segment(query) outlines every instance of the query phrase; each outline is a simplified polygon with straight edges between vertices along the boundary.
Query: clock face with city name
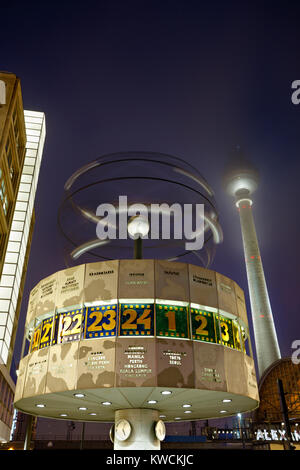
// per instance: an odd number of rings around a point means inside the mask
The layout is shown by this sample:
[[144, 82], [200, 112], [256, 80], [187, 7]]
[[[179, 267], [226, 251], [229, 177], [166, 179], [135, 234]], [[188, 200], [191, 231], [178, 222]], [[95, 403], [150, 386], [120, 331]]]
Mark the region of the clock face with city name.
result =
[[166, 430], [164, 422], [161, 420], [160, 420], [156, 422], [155, 427], [155, 434], [158, 440], [163, 441], [165, 437], [166, 433]]
[[115, 434], [119, 441], [125, 441], [130, 436], [131, 432], [131, 425], [128, 421], [124, 419], [120, 419], [116, 424], [115, 429]]

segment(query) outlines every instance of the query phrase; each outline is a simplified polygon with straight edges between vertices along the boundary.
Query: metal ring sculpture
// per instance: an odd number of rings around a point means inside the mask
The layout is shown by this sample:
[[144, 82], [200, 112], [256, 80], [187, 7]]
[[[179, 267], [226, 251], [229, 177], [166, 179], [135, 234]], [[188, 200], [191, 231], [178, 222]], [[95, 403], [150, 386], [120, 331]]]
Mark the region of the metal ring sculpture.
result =
[[[222, 241], [222, 231], [218, 221], [218, 215], [212, 189], [196, 168], [178, 157], [160, 153], [132, 151], [104, 155], [75, 171], [67, 181], [65, 185], [65, 195], [58, 212], [58, 226], [65, 240], [68, 244], [66, 264], [74, 263], [82, 255], [95, 257], [101, 260], [108, 260], [118, 257], [131, 258], [132, 242], [127, 243], [123, 240], [100, 239], [95, 237], [96, 233], [96, 226], [103, 218], [96, 215], [95, 207], [100, 204], [109, 202], [113, 204], [119, 217], [120, 213], [116, 203], [116, 193], [128, 196], [128, 204], [143, 204], [147, 207], [154, 204], [168, 203], [170, 207], [176, 202], [182, 203], [204, 204], [204, 243], [202, 252], [196, 250], [188, 251], [182, 246], [185, 240], [148, 240], [144, 242], [144, 248], [146, 255], [150, 252], [150, 257], [172, 260], [181, 259], [191, 254], [206, 267], [210, 265], [214, 255], [215, 245]], [[164, 254], [158, 254], [161, 248]], [[152, 255], [154, 248], [156, 257]]]

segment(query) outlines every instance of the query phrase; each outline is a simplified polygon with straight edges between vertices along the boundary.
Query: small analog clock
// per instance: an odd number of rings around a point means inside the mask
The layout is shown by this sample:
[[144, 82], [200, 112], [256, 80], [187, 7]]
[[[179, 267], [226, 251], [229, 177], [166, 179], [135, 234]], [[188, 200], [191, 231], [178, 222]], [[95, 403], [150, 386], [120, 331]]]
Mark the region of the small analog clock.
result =
[[116, 423], [115, 428], [115, 434], [119, 441], [125, 441], [130, 436], [132, 428], [131, 429], [131, 424], [125, 419], [121, 419]]
[[113, 444], [114, 443], [115, 429], [115, 425], [113, 424], [110, 429], [109, 434], [110, 440]]
[[155, 434], [158, 440], [163, 441], [165, 437], [166, 434], [166, 430], [164, 422], [162, 420], [158, 420], [155, 425]]

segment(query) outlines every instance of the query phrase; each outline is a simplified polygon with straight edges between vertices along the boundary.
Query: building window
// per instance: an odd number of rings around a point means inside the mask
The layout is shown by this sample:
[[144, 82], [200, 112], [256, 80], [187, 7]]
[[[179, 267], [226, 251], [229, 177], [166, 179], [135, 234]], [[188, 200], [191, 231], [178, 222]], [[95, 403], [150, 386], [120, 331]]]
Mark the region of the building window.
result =
[[23, 155], [25, 147], [25, 143], [23, 140], [20, 130], [20, 122], [18, 114], [18, 111], [17, 104], [13, 113], [13, 126], [17, 151], [19, 162], [21, 164], [23, 159]]
[[0, 388], [1, 392], [0, 397], [0, 421], [4, 422], [6, 425], [10, 427], [12, 422], [13, 410], [13, 392], [3, 376], [0, 371]]
[[9, 168], [9, 173], [12, 185], [15, 190], [16, 186], [18, 178], [18, 172], [16, 168], [16, 162], [14, 161], [11, 145], [7, 145], [6, 147], [8, 170]]
[[9, 203], [8, 202], [7, 190], [5, 182], [4, 174], [2, 168], [0, 168], [0, 199], [1, 203], [5, 216], [9, 215], [8, 214]]

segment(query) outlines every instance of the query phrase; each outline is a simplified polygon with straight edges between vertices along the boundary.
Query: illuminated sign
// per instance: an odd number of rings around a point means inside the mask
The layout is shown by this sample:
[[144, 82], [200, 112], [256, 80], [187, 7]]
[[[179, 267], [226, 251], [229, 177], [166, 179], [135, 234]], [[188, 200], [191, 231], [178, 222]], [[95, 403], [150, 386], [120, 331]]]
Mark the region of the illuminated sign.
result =
[[215, 323], [214, 314], [211, 312], [195, 308], [191, 308], [191, 314], [192, 336], [193, 340], [216, 343], [216, 338]]
[[116, 336], [117, 332], [117, 318], [118, 308], [116, 303], [112, 305], [88, 307], [86, 311], [85, 336], [84, 334], [85, 339], [103, 337]]
[[57, 340], [58, 343], [62, 343], [79, 340], [81, 337], [82, 326], [84, 319], [84, 313], [83, 309], [76, 309], [67, 312], [63, 312], [60, 314], [59, 321]]
[[145, 336], [150, 337], [154, 336], [178, 339], [191, 339], [196, 341], [220, 344], [245, 352], [245, 346], [246, 334], [243, 328], [237, 322], [196, 305], [189, 307], [176, 302], [160, 303], [144, 302], [130, 300], [126, 303], [118, 303], [95, 305], [82, 308], [74, 308], [65, 312], [57, 311], [55, 315], [40, 321], [36, 326], [32, 335], [30, 347], [30, 352], [57, 344], [84, 339], [92, 339], [121, 336]]
[[120, 304], [119, 325], [119, 336], [154, 336], [154, 308], [153, 304], [136, 303], [128, 304]]
[[51, 344], [53, 345], [57, 344], [58, 332], [60, 321], [60, 314], [58, 313], [56, 313], [54, 317], [53, 333], [52, 342]]
[[[287, 439], [286, 434], [286, 430], [279, 429], [275, 430], [273, 429], [269, 430], [263, 429], [265, 430], [257, 429], [256, 434], [256, 439], [259, 440], [261, 439], [267, 441], [282, 441], [286, 441]], [[292, 433], [291, 431], [292, 439], [294, 441], [300, 441], [300, 435], [295, 429]]]
[[[240, 352], [242, 349], [241, 342], [241, 340], [243, 345], [243, 340], [240, 335], [240, 331], [239, 326], [237, 323], [238, 322], [233, 321], [232, 325], [233, 329], [234, 344], [235, 349], [239, 350]], [[243, 352], [244, 350], [244, 344], [243, 346]]]
[[35, 329], [32, 336], [30, 347], [30, 352], [32, 352], [39, 349], [40, 342], [41, 336], [41, 331], [42, 323], [39, 323], [37, 327]]
[[41, 336], [39, 348], [42, 349], [42, 348], [50, 346], [51, 342], [52, 329], [53, 325], [53, 317], [50, 317], [50, 318], [43, 320], [41, 330]]
[[161, 304], [156, 304], [156, 335], [160, 337], [169, 337], [182, 339], [183, 338], [189, 338], [189, 330], [188, 311], [188, 307], [184, 306], [171, 305]]
[[217, 338], [217, 342], [224, 345], [229, 347], [234, 348], [233, 324], [232, 320], [228, 319], [223, 316], [216, 315], [216, 318], [219, 322], [219, 327], [220, 328], [216, 327]]

